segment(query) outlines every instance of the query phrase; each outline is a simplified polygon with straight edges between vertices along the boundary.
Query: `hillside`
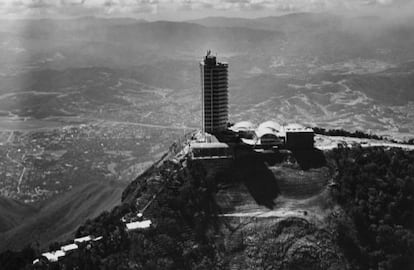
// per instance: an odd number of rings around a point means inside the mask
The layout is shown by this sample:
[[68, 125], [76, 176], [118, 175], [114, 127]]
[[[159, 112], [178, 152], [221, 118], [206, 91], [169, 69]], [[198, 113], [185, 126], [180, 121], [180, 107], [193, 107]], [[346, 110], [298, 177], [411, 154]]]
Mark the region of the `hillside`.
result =
[[[158, 269], [345, 269], [410, 269], [414, 265], [412, 241], [414, 237], [412, 227], [414, 214], [412, 206], [414, 194], [412, 174], [414, 153], [393, 148], [371, 147], [366, 149], [359, 147], [347, 148], [342, 147], [328, 151], [294, 152], [288, 155], [272, 156], [249, 154], [233, 162], [213, 161], [199, 162], [183, 157], [176, 162], [171, 161], [175, 151], [167, 153], [163, 158], [139, 177], [124, 191], [122, 204], [77, 228], [75, 236], [93, 235], [105, 237], [93, 245], [91, 251], [82, 247], [77, 252], [62, 259], [56, 269], [77, 266], [83, 269], [113, 268], [118, 266], [128, 269], [145, 268]], [[144, 218], [153, 221], [151, 229], [126, 233], [121, 218], [131, 216], [142, 210], [145, 205]], [[9, 253], [7, 261], [3, 256], [5, 264], [13, 265], [13, 258], [21, 258], [23, 253]], [[25, 258], [29, 264], [32, 258], [28, 250]]]
[[10, 229], [20, 225], [24, 219], [28, 218], [36, 213], [36, 209], [35, 208], [19, 202], [8, 198], [0, 197], [0, 234]]
[[[64, 240], [70, 237], [81, 223], [82, 224], [85, 220], [94, 218], [103, 212], [110, 210], [120, 202], [121, 194], [125, 185], [91, 182], [75, 188], [69, 192], [61, 196], [55, 197], [45, 202], [38, 209], [34, 210], [26, 206], [25, 211], [18, 216], [21, 220], [9, 219], [14, 224], [0, 235], [0, 250], [11, 249], [18, 250], [31, 243], [39, 243], [41, 248], [47, 247], [49, 243]], [[20, 214], [17, 207], [8, 210], [16, 215]], [[5, 215], [5, 220], [9, 216]], [[24, 218], [24, 222], [19, 222]]]

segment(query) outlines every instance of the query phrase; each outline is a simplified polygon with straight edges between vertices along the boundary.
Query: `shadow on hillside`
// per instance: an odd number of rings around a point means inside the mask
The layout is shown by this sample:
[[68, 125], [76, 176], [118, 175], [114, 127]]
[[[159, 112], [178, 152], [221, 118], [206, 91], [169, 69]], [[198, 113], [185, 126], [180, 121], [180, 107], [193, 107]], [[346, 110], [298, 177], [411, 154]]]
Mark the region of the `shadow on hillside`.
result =
[[296, 161], [297, 161], [300, 166], [302, 170], [306, 170], [314, 168], [318, 168], [322, 167], [326, 165], [326, 160], [323, 151], [322, 151], [318, 149], [314, 148], [312, 149], [296, 150], [292, 150], [292, 155]]
[[242, 181], [257, 204], [262, 205], [272, 210], [275, 205], [274, 201], [280, 192], [276, 179], [274, 175], [271, 170], [267, 167], [265, 159], [254, 157], [244, 157], [243, 159], [237, 160], [237, 169], [239, 170], [240, 176]]

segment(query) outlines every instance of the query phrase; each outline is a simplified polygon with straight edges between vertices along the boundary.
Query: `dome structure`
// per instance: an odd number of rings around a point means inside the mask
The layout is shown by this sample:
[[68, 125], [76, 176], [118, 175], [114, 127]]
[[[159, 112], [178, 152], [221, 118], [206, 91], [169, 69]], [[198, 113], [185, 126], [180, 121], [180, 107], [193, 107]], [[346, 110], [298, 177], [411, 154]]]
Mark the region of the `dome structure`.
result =
[[277, 122], [273, 121], [267, 121], [262, 123], [261, 123], [258, 128], [258, 130], [266, 128], [270, 129], [275, 132], [280, 132], [282, 128]]
[[256, 129], [256, 134], [258, 138], [260, 138], [266, 135], [271, 135], [276, 136], [276, 132], [272, 129], [267, 127], [260, 127]]
[[230, 128], [235, 132], [244, 131], [254, 130], [254, 125], [249, 121], [242, 121], [235, 124]]

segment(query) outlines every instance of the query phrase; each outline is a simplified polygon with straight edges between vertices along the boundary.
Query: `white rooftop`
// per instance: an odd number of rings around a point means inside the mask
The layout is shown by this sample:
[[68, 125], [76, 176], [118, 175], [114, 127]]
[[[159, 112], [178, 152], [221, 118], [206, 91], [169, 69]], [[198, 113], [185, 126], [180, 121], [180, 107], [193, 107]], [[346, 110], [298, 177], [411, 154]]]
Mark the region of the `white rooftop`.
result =
[[42, 253], [42, 256], [46, 257], [49, 260], [47, 261], [53, 262], [57, 262], [59, 258], [65, 256], [65, 252], [61, 250], [57, 250], [57, 251]]
[[205, 142], [207, 143], [199, 142], [191, 142], [190, 147], [193, 148], [229, 148], [229, 145], [225, 143], [217, 142], [210, 142], [212, 143]]
[[274, 121], [267, 121], [265, 122], [264, 122], [259, 125], [258, 130], [265, 128], [267, 128], [271, 129], [276, 132], [282, 131], [280, 130], [282, 129], [281, 125]]
[[99, 241], [103, 239], [103, 237], [101, 236], [94, 238], [93, 241]]
[[268, 135], [269, 134], [277, 136], [276, 134], [277, 130], [276, 132], [274, 129], [267, 127], [260, 127], [259, 125], [259, 129], [258, 127], [255, 132], [256, 132], [257, 137], [260, 138], [265, 135]]
[[140, 221], [129, 223], [126, 224], [127, 230], [130, 231], [141, 229], [146, 229], [150, 227], [152, 223], [151, 220], [143, 220], [145, 221]]
[[79, 238], [75, 238], [74, 241], [75, 243], [79, 243], [91, 241], [92, 240], [92, 236], [88, 235], [88, 236], [81, 237]]
[[78, 245], [76, 244], [71, 244], [63, 246], [61, 248], [62, 251], [66, 252], [78, 249]]

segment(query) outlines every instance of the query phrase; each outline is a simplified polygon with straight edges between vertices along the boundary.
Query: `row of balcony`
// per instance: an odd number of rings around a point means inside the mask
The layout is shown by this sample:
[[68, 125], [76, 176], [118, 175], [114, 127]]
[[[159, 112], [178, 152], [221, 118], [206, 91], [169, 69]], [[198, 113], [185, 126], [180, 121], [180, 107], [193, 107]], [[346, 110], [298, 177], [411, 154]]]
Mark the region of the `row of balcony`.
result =
[[220, 103], [204, 103], [204, 108], [205, 110], [213, 108], [214, 110], [219, 109], [228, 108], [228, 104], [224, 102]]
[[209, 111], [205, 111], [204, 115], [205, 117], [206, 118], [211, 117], [215, 118], [213, 117], [219, 117], [226, 116], [227, 118], [228, 112], [227, 110], [221, 110], [219, 111], [215, 111], [213, 112]]
[[213, 117], [205, 117], [204, 120], [205, 123], [220, 123], [224, 121], [225, 122], [227, 122], [228, 119], [227, 114], [222, 115]]
[[204, 106], [204, 110], [212, 110], [210, 109], [216, 110], [220, 110], [227, 109], [228, 107], [228, 105], [223, 103], [219, 104], [215, 103], [211, 104], [213, 103], [208, 103], [206, 104], [205, 102]]
[[212, 99], [210, 98], [205, 97], [207, 98], [204, 98], [204, 103], [207, 104], [212, 104], [210, 103], [217, 104], [228, 104], [228, 98], [226, 97], [216, 97]]
[[204, 94], [205, 98], [211, 97], [212, 94], [213, 96], [214, 97], [226, 97], [228, 96], [228, 92], [226, 91], [218, 91], [218, 89], [212, 89], [214, 90], [207, 89], [207, 91], [204, 91]]

